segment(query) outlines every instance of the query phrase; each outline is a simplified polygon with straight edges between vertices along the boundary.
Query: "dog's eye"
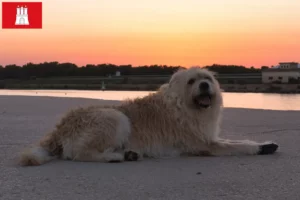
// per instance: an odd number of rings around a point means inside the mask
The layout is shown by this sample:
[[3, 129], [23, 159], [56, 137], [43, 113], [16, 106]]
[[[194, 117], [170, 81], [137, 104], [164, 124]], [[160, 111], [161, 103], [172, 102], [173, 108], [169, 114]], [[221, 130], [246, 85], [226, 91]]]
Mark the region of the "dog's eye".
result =
[[195, 79], [190, 79], [188, 82], [189, 85], [193, 84], [195, 81]]
[[211, 81], [212, 81], [212, 78], [208, 76], [204, 78], [208, 80]]

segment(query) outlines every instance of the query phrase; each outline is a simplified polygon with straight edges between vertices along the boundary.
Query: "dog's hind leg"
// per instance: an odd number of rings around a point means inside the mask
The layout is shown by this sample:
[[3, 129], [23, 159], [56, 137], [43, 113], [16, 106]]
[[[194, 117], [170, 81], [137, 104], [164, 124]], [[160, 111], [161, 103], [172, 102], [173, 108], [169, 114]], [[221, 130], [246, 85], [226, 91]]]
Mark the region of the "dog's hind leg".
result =
[[219, 139], [216, 141], [212, 142], [209, 146], [209, 154], [217, 156], [236, 155], [258, 155], [271, 154], [275, 153], [278, 147], [278, 145], [272, 142], [258, 143], [254, 141], [246, 140], [233, 140]]

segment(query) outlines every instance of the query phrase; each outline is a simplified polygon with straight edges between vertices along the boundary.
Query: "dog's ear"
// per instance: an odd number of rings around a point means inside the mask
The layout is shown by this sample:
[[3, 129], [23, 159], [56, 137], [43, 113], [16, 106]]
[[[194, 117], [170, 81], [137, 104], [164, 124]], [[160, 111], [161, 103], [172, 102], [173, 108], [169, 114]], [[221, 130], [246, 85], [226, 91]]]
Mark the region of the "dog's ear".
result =
[[209, 69], [209, 71], [214, 77], [218, 76], [218, 72], [214, 71], [210, 71]]
[[183, 68], [179, 68], [170, 78], [169, 81], [169, 85], [173, 85], [171, 84], [176, 81], [177, 77], [182, 73], [186, 71], [188, 69]]

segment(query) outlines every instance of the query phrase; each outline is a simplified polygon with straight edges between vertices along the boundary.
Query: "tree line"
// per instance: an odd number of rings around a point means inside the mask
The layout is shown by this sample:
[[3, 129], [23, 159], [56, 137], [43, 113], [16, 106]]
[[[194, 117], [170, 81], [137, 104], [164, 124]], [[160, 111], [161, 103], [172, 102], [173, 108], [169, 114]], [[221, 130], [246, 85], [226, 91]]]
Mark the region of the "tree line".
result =
[[[14, 65], [7, 65], [4, 67], [0, 65], [0, 79], [29, 79], [34, 77], [43, 78], [51, 77], [72, 76], [105, 76], [114, 75], [118, 71], [123, 75], [170, 75], [179, 69], [185, 67], [179, 66], [153, 65], [147, 66], [148, 65], [143, 66], [121, 65], [108, 64], [104, 64], [94, 65], [90, 64], [83, 66], [78, 66], [72, 63], [46, 62], [37, 64], [32, 63], [28, 63], [22, 66]], [[219, 65], [215, 64], [210, 66], [205, 66], [203, 67], [221, 74], [224, 73], [259, 73], [261, 69], [253, 68], [247, 68], [243, 66], [229, 65]]]

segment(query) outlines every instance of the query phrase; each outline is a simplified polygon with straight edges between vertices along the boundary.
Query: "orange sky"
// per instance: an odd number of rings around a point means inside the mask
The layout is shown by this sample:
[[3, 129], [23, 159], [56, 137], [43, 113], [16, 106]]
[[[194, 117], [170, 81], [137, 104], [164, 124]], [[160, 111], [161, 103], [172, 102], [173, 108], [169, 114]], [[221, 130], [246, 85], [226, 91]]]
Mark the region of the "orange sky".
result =
[[79, 65], [107, 63], [120, 64], [145, 65], [155, 64], [180, 65], [187, 67], [194, 65], [207, 65], [215, 63], [222, 64], [233, 64], [259, 67], [263, 65], [276, 65], [280, 62], [287, 61], [293, 61], [300, 62], [300, 0], [253, 0], [249, 1], [235, 0], [212, 0], [208, 1], [194, 0], [131, 0], [127, 1], [121, 0], [49, 0], [43, 1], [43, 28], [30, 30], [0, 29], [0, 65], [13, 64], [23, 65], [28, 62], [37, 63], [47, 61], [72, 62]]

